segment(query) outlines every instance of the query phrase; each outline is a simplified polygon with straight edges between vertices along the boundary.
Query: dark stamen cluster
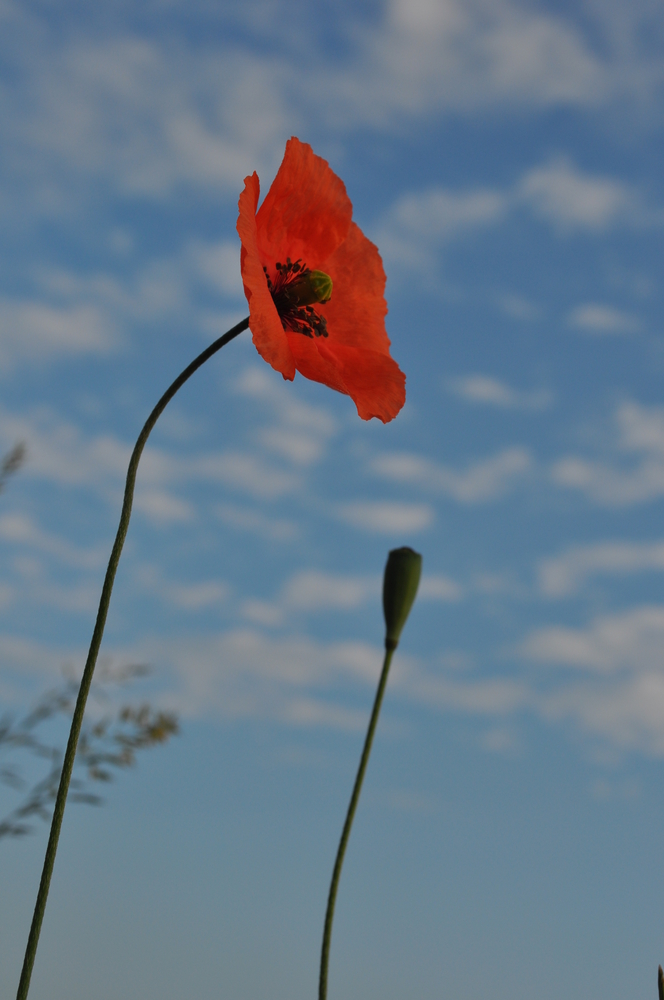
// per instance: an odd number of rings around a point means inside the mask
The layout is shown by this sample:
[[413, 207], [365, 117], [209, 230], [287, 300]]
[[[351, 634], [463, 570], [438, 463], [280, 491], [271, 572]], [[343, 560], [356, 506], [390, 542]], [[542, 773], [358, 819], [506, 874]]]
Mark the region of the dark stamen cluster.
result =
[[294, 306], [288, 297], [288, 287], [312, 272], [300, 259], [293, 262], [288, 257], [286, 264], [276, 263], [277, 274], [274, 283], [270, 279], [265, 266], [263, 267], [269, 289], [284, 329], [299, 333], [311, 338], [328, 336], [326, 319], [318, 313], [312, 305], [300, 306]]

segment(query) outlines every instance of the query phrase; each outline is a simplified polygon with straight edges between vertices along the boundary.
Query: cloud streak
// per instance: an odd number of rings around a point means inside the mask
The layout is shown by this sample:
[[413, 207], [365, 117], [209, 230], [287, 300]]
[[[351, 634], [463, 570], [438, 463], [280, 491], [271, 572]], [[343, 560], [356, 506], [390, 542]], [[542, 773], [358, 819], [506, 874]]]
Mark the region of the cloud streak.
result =
[[[557, 158], [526, 171], [512, 185], [502, 189], [482, 187], [471, 189], [452, 190], [440, 187], [404, 194], [389, 208], [376, 228], [374, 235], [388, 263], [410, 270], [422, 270], [430, 275], [435, 269], [437, 252], [452, 241], [467, 238], [479, 231], [494, 228], [508, 219], [523, 215], [538, 223], [544, 223], [562, 238], [577, 233], [600, 235], [614, 229], [661, 227], [664, 223], [664, 210], [649, 205], [634, 187], [623, 180], [583, 171], [566, 158]], [[620, 319], [620, 333], [627, 317], [606, 307], [586, 305], [570, 317], [571, 323], [596, 332], [619, 332], [611, 328]], [[532, 309], [525, 314], [532, 316]]]
[[[610, 13], [594, 11], [604, 48], [592, 43], [580, 20], [505, 0], [489, 4], [484, 0], [385, 0], [368, 20], [348, 5], [339, 21], [338, 42], [344, 57], [335, 60], [321, 41], [313, 11], [299, 4], [296, 33], [284, 31], [277, 6], [271, 19], [263, 7], [239, 29], [235, 13], [216, 13], [217, 29], [199, 46], [180, 43], [168, 10], [162, 10], [163, 31], [146, 38], [117, 22], [97, 32], [92, 7], [88, 37], [79, 23], [52, 41], [45, 21], [16, 7], [4, 23], [4, 48], [16, 82], [6, 95], [0, 120], [4, 137], [8, 178], [34, 190], [33, 208], [50, 214], [70, 210], [101, 183], [125, 197], [167, 198], [185, 186], [216, 194], [236, 192], [239, 179], [256, 167], [267, 172], [275, 166], [286, 134], [321, 126], [327, 136], [363, 127], [388, 133], [408, 122], [452, 113], [473, 116], [480, 110], [508, 113], [563, 107], [596, 110], [657, 86], [656, 63], [641, 37], [638, 11], [628, 23], [631, 46], [610, 33]], [[571, 184], [542, 174], [532, 177], [523, 192], [545, 214], [559, 214], [560, 195], [569, 204]], [[574, 196], [579, 213], [596, 225], [615, 202], [608, 187], [603, 198]], [[269, 21], [282, 46], [278, 52], [266, 52], [261, 29]]]
[[561, 458], [552, 465], [551, 476], [556, 485], [582, 493], [591, 502], [608, 507], [626, 507], [655, 500], [664, 495], [664, 409], [657, 407], [645, 407], [630, 401], [618, 407], [614, 416], [612, 451], [617, 457], [613, 462], [571, 455]]
[[573, 548], [559, 556], [543, 560], [539, 563], [538, 574], [540, 591], [546, 596], [552, 598], [562, 598], [575, 594], [584, 587], [589, 579], [599, 576], [621, 577], [646, 571], [664, 571], [664, 542], [634, 543], [614, 541], [608, 541], [591, 545]]
[[387, 453], [374, 458], [371, 463], [372, 471], [383, 478], [393, 481], [423, 488], [435, 494], [447, 496], [462, 504], [472, 504], [492, 501], [505, 495], [531, 467], [532, 461], [528, 450], [520, 447], [511, 447], [504, 450], [489, 458], [470, 463], [464, 471], [457, 471], [426, 457], [407, 453]]
[[552, 393], [546, 390], [518, 390], [495, 378], [485, 375], [476, 374], [458, 378], [449, 382], [449, 386], [452, 392], [468, 403], [491, 406], [503, 409], [530, 410], [536, 411], [548, 408], [552, 402]]

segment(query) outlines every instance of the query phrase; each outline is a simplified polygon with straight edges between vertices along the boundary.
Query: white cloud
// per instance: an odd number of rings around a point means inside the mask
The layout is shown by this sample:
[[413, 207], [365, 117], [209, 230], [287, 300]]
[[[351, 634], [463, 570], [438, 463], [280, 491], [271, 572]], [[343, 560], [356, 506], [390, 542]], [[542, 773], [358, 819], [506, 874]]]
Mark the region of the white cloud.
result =
[[660, 670], [642, 670], [636, 675], [600, 684], [581, 684], [571, 685], [543, 699], [541, 710], [546, 717], [555, 721], [571, 719], [583, 730], [620, 749], [636, 750], [659, 757], [664, 756], [664, 678]]
[[593, 783], [592, 790], [593, 797], [601, 801], [622, 800], [628, 800], [638, 798], [641, 794], [642, 789], [639, 781], [634, 779], [618, 780], [599, 779]]
[[282, 717], [284, 721], [297, 726], [316, 727], [320, 726], [351, 731], [363, 731], [366, 725], [366, 713], [361, 710], [350, 709], [321, 700], [310, 698], [295, 698], [284, 708]]
[[20, 512], [4, 514], [0, 516], [0, 539], [7, 543], [29, 548], [55, 557], [64, 564], [84, 569], [96, 569], [103, 565], [108, 556], [106, 550], [98, 547], [90, 548], [80, 548], [61, 538], [45, 531], [37, 525], [31, 517]]
[[508, 715], [530, 704], [532, 699], [528, 686], [523, 682], [512, 678], [478, 679], [463, 681], [452, 680], [422, 672], [414, 672], [407, 676], [404, 682], [405, 693], [410, 697], [431, 707], [446, 711], [450, 710], [479, 715], [502, 716]]
[[[381, 649], [357, 642], [322, 643], [303, 636], [278, 637], [247, 628], [201, 638], [192, 637], [165, 643], [160, 640], [148, 640], [141, 649], [140, 661], [169, 664], [178, 680], [179, 692], [176, 699], [183, 712], [262, 716], [308, 725], [311, 719], [298, 717], [296, 706], [304, 700], [321, 705], [321, 714], [340, 709], [330, 697], [320, 700], [315, 695], [316, 690], [326, 689], [339, 681], [350, 680], [373, 686], [378, 680], [382, 659]], [[138, 659], [133, 652], [131, 661]], [[366, 712], [363, 717], [366, 726]]]
[[535, 390], [531, 391], [515, 389], [493, 377], [477, 374], [454, 379], [449, 383], [453, 392], [466, 401], [472, 403], [491, 405], [507, 409], [541, 410], [552, 404], [552, 394], [546, 390]]
[[379, 577], [366, 577], [331, 574], [312, 570], [299, 572], [288, 581], [283, 590], [282, 599], [286, 606], [295, 610], [312, 611], [327, 609], [354, 610], [371, 598], [379, 599], [381, 582]]
[[240, 271], [240, 261], [238, 241], [236, 239], [210, 243], [199, 241], [192, 242], [187, 249], [188, 254], [201, 276], [207, 284], [222, 295], [237, 298], [244, 298], [244, 294]]
[[[154, 664], [154, 681], [160, 691], [155, 700], [187, 715], [222, 717], [265, 717], [298, 726], [320, 724], [362, 730], [367, 724], [368, 707], [358, 711], [344, 704], [333, 691], [340, 684], [372, 689], [378, 681], [384, 652], [380, 647], [354, 641], [325, 643], [300, 635], [282, 637], [264, 633], [254, 628], [240, 628], [218, 634], [184, 636], [179, 639], [147, 637], [132, 647], [106, 649], [111, 662]], [[4, 678], [15, 684], [33, 676], [58, 674], [64, 664], [72, 664], [77, 672], [85, 660], [85, 651], [50, 648], [30, 640], [5, 634], [0, 637], [0, 656]]]
[[[514, 717], [529, 712], [552, 722], [572, 722], [579, 730], [601, 740], [601, 745], [664, 756], [664, 670], [661, 653], [664, 630], [664, 607], [652, 605], [595, 619], [586, 628], [550, 627], [533, 631], [519, 647], [520, 658], [549, 666], [545, 673], [473, 675], [474, 666], [463, 653], [441, 654], [436, 670], [399, 650], [390, 681], [393, 706], [409, 700], [431, 711], [486, 719], [491, 725], [482, 738], [483, 746], [496, 753], [515, 748]], [[192, 716], [271, 718], [288, 726], [322, 725], [360, 730], [365, 728], [371, 694], [378, 679], [383, 649], [357, 641], [325, 643], [303, 635], [280, 636], [253, 628], [239, 628], [219, 634], [145, 639], [134, 647], [109, 651], [115, 662], [152, 662], [161, 690], [158, 702]], [[0, 639], [5, 687], [37, 674], [54, 673], [65, 662], [80, 665], [84, 652], [52, 650], [21, 638], [4, 635]], [[246, 601], [243, 610], [247, 618], [265, 625], [283, 625], [283, 618], [273, 616], [275, 605]], [[192, 586], [183, 606], [196, 608], [221, 595], [210, 582]], [[362, 688], [368, 705], [360, 709], [348, 706], [348, 687]]]
[[214, 579], [184, 583], [180, 582], [176, 583], [165, 579], [157, 567], [144, 565], [138, 568], [135, 574], [136, 580], [143, 591], [149, 590], [150, 594], [159, 597], [166, 602], [180, 609], [195, 612], [219, 605], [227, 601], [232, 590], [225, 581]]
[[583, 173], [565, 159], [560, 159], [528, 171], [517, 186], [517, 196], [529, 206], [535, 215], [562, 230], [583, 229], [602, 231], [625, 217], [633, 217], [638, 211], [635, 195], [627, 185], [611, 178]]
[[411, 789], [400, 789], [391, 791], [387, 796], [387, 803], [391, 808], [400, 812], [423, 816], [432, 815], [439, 811], [438, 806], [438, 801], [434, 796], [415, 791]]
[[256, 431], [256, 439], [263, 448], [297, 465], [305, 466], [321, 460], [325, 453], [329, 440], [336, 434], [337, 424], [333, 417], [323, 407], [315, 407], [297, 400], [293, 394], [292, 387], [284, 384], [284, 380], [275, 378], [273, 373], [260, 368], [251, 367], [243, 372], [236, 386], [238, 392], [253, 399], [270, 410], [270, 424]]
[[220, 581], [212, 580], [189, 584], [170, 584], [165, 592], [166, 597], [175, 605], [186, 610], [199, 610], [218, 605], [227, 600], [230, 590], [228, 585]]
[[236, 384], [236, 388], [238, 392], [262, 403], [268, 404], [280, 421], [300, 430], [312, 429], [318, 434], [325, 436], [332, 436], [337, 431], [337, 424], [333, 416], [324, 407], [315, 407], [296, 398], [293, 393], [292, 386], [285, 384], [283, 379], [263, 367], [250, 366], [241, 374]]
[[[27, 43], [17, 73], [22, 85], [16, 88], [16, 100], [5, 104], [4, 135], [10, 138], [14, 169], [21, 167], [46, 189], [46, 179], [72, 197], [71, 183], [84, 178], [103, 178], [125, 194], [162, 197], [184, 182], [216, 190], [236, 190], [239, 179], [256, 166], [271, 160], [270, 152], [287, 131], [284, 87], [293, 75], [287, 64], [228, 47], [197, 52], [177, 43], [162, 45], [126, 35], [92, 41], [81, 36], [48, 50], [38, 32], [20, 38]], [[44, 177], [39, 176], [39, 169], [50, 168]]]
[[[269, 626], [283, 625], [294, 612], [298, 614], [337, 611], [353, 612], [371, 603], [378, 608], [381, 600], [382, 579], [378, 574], [373, 576], [329, 573], [318, 570], [302, 570], [286, 581], [274, 601], [251, 600], [245, 601], [242, 607], [242, 613], [245, 618], [258, 624]], [[448, 576], [440, 575], [423, 575], [416, 599], [446, 602], [456, 602], [464, 596], [463, 588]]]
[[[32, 519], [20, 513], [3, 515], [0, 519], [0, 546], [6, 581], [0, 583], [0, 609], [12, 609], [8, 622], [13, 622], [16, 610], [33, 610], [37, 622], [43, 608], [53, 608], [75, 614], [93, 615], [97, 607], [102, 580], [102, 571], [108, 559], [109, 551], [107, 546], [82, 548], [73, 545], [64, 539], [44, 531]], [[71, 569], [78, 571], [70, 583]]]
[[634, 333], [639, 331], [641, 324], [637, 317], [611, 306], [592, 303], [576, 306], [568, 315], [568, 324], [590, 334], [624, 334]]
[[551, 475], [557, 485], [578, 490], [591, 500], [602, 505], [619, 507], [650, 501], [664, 495], [664, 409], [656, 407], [647, 408], [635, 403], [624, 403], [619, 406], [615, 415], [615, 448], [619, 458], [632, 458], [631, 464], [618, 464], [572, 456], [564, 457], [553, 464]]
[[507, 316], [522, 321], [534, 321], [540, 318], [541, 313], [539, 308], [535, 304], [521, 296], [513, 294], [505, 294], [498, 297], [497, 301], [499, 306]]
[[275, 541], [287, 542], [297, 538], [300, 532], [297, 524], [291, 520], [270, 516], [262, 512], [229, 504], [215, 506], [214, 511], [221, 521], [230, 527], [248, 532]]
[[479, 189], [465, 192], [453, 192], [442, 189], [434, 189], [418, 195], [406, 195], [390, 210], [393, 223], [423, 238], [441, 240], [466, 229], [496, 221], [503, 215], [506, 207], [505, 198], [496, 191]]
[[240, 611], [241, 615], [247, 620], [259, 625], [269, 627], [283, 625], [284, 617], [284, 612], [282, 608], [276, 604], [265, 601], [250, 599], [243, 602]]
[[70, 651], [49, 646], [18, 636], [3, 634], [0, 638], [0, 662], [2, 662], [3, 672], [17, 674], [19, 678], [23, 675], [41, 675], [45, 674], [55, 676], [60, 672], [63, 664], [71, 662], [73, 658]]
[[585, 460], [581, 458], [569, 457], [560, 460], [553, 465], [552, 478], [557, 485], [577, 490], [585, 494], [588, 499], [604, 506], [617, 507], [650, 501], [664, 495], [664, 466], [661, 462], [646, 461], [632, 470], [618, 469], [605, 463]]
[[[161, 468], [154, 470], [153, 475], [176, 477], [183, 481], [188, 481], [190, 477], [209, 482], [216, 482], [262, 499], [274, 499], [295, 492], [300, 483], [300, 479], [288, 472], [267, 463], [261, 458], [248, 453], [236, 452], [225, 452], [198, 456], [191, 459], [169, 459], [161, 452], [158, 457]], [[151, 458], [157, 458], [153, 451]]]
[[621, 576], [651, 570], [664, 570], [664, 542], [634, 543], [609, 541], [592, 545], [573, 548], [559, 556], [541, 561], [538, 570], [539, 586], [542, 593], [550, 598], [563, 597], [576, 593], [590, 577], [601, 575]]
[[560, 18], [505, 1], [488, 4], [484, 0], [462, 3], [455, 0], [393, 0], [385, 5], [385, 19], [374, 27], [355, 30], [357, 61], [345, 64], [343, 74], [325, 71], [314, 92], [320, 103], [335, 100], [335, 119], [386, 127], [396, 117], [450, 110], [469, 112], [480, 107], [537, 107], [560, 104], [595, 105], [607, 95], [609, 79], [605, 69], [574, 26]]
[[374, 235], [386, 262], [412, 269], [430, 269], [432, 262], [432, 249], [453, 238], [473, 230], [495, 224], [503, 218], [508, 206], [508, 198], [499, 192], [488, 190], [474, 190], [457, 192], [436, 188], [424, 192], [405, 194], [391, 207]]
[[493, 753], [510, 753], [519, 747], [519, 741], [517, 735], [513, 729], [504, 726], [493, 728], [484, 733], [481, 740], [481, 745], [487, 750]]
[[135, 247], [135, 241], [133, 235], [129, 230], [115, 226], [110, 231], [108, 237], [108, 248], [115, 254], [122, 257], [132, 253]]
[[[114, 651], [114, 658], [122, 662], [150, 662], [163, 677], [167, 667], [171, 675], [164, 701], [186, 714], [199, 715], [268, 717], [290, 725], [322, 724], [345, 728], [349, 725], [361, 731], [367, 724], [371, 693], [378, 682], [384, 651], [380, 646], [355, 641], [326, 643], [301, 635], [281, 636], [251, 628], [239, 628], [224, 633], [165, 641], [154, 638], [145, 640], [137, 649]], [[426, 670], [424, 665], [400, 649], [391, 673], [390, 688], [396, 702], [408, 699], [435, 711], [457, 711], [473, 715], [505, 717], [534, 703], [526, 683], [509, 678], [451, 680]], [[366, 689], [367, 705], [363, 710], [350, 709], [336, 695], [339, 685], [346, 690], [349, 683]], [[247, 616], [258, 618], [265, 609], [246, 607]], [[280, 621], [264, 621], [268, 627]]]
[[650, 453], [664, 457], [664, 408], [658, 407], [644, 407], [634, 403], [625, 403], [619, 407], [616, 416], [619, 434], [619, 446], [625, 450], [630, 451]]
[[[244, 298], [240, 276], [239, 244], [236, 239], [221, 243], [206, 243], [199, 240], [189, 242], [168, 256], [143, 257], [121, 262], [117, 272], [44, 266], [34, 268], [31, 275], [39, 295], [48, 299], [48, 303], [0, 303], [0, 319], [4, 319], [6, 352], [0, 340], [0, 362], [3, 352], [20, 357], [37, 357], [57, 351], [107, 351], [121, 343], [121, 332], [137, 323], [173, 321], [178, 316], [200, 328], [206, 328], [211, 322], [209, 310], [200, 306], [200, 285], [226, 299]], [[214, 337], [227, 330], [236, 318], [223, 315], [224, 330], [210, 330]]]
[[164, 490], [144, 489], [139, 485], [137, 489], [134, 504], [135, 509], [140, 511], [156, 522], [165, 525], [181, 522], [190, 522], [194, 516], [194, 509], [192, 504], [173, 495]]
[[0, 610], [6, 609], [13, 601], [15, 597], [15, 588], [5, 583], [0, 583]]
[[114, 324], [104, 312], [93, 306], [79, 304], [62, 308], [36, 301], [15, 301], [0, 298], [0, 368], [11, 369], [19, 360], [37, 364], [58, 355], [95, 354], [106, 354], [117, 344], [118, 336]]
[[435, 515], [432, 507], [427, 504], [390, 501], [360, 501], [337, 505], [337, 517], [356, 528], [373, 533], [386, 534], [419, 532], [427, 529], [433, 524]]
[[[365, 576], [334, 574], [308, 570], [298, 573], [285, 584], [280, 599], [286, 608], [305, 611], [327, 610], [333, 608], [341, 610], [355, 610], [370, 601], [379, 602], [382, 584], [381, 576]], [[460, 585], [450, 578], [441, 574], [435, 575], [424, 574], [420, 582], [417, 599], [450, 602], [459, 601], [464, 594]]]
[[[528, 170], [512, 185], [501, 190], [483, 187], [455, 190], [440, 187], [404, 194], [387, 210], [372, 234], [381, 249], [391, 275], [397, 277], [403, 271], [419, 271], [426, 275], [434, 272], [440, 250], [446, 243], [500, 223], [509, 216], [524, 209], [533, 217], [548, 224], [561, 234], [578, 231], [600, 234], [611, 228], [630, 226], [661, 226], [664, 222], [664, 211], [646, 205], [639, 193], [621, 180], [585, 172], [566, 159], [558, 159]], [[572, 313], [571, 322], [587, 329], [611, 331], [614, 324], [633, 326], [635, 319], [608, 307], [589, 304]], [[536, 318], [539, 312], [529, 303], [514, 296], [505, 296], [499, 302], [506, 313], [522, 320]]]
[[543, 663], [555, 664], [609, 673], [623, 670], [640, 671], [647, 669], [662, 670], [662, 653], [664, 634], [664, 606], [645, 606], [607, 616], [598, 617], [586, 628], [572, 628], [564, 626], [547, 627], [532, 632], [522, 643], [521, 652], [524, 657]]
[[[64, 420], [45, 408], [25, 417], [0, 412], [0, 437], [8, 442], [25, 441], [29, 457], [22, 474], [67, 487], [74, 486], [92, 488], [115, 500], [124, 480], [132, 447], [111, 435], [86, 438], [80, 427]], [[230, 451], [180, 455], [149, 444], [142, 459], [137, 490], [137, 507], [165, 521], [190, 519], [191, 509], [187, 502], [171, 494], [166, 487], [199, 481], [220, 484], [261, 499], [273, 499], [294, 492], [301, 480], [291, 472], [280, 468], [249, 452]]]
[[497, 595], [509, 595], [511, 596], [522, 595], [523, 590], [510, 573], [480, 572], [473, 575], [473, 585], [475, 590], [479, 593], [492, 596]]
[[[551, 721], [571, 721], [584, 732], [600, 738], [604, 743], [619, 749], [633, 749], [658, 756], [664, 756], [664, 665], [662, 657], [664, 634], [664, 606], [646, 605], [594, 618], [586, 627], [553, 626], [535, 630], [521, 643], [520, 652], [525, 659], [548, 665], [549, 684], [532, 700], [541, 715]], [[554, 668], [566, 668], [564, 676]]]
[[417, 600], [435, 600], [445, 602], [455, 602], [461, 599], [464, 594], [464, 590], [457, 582], [446, 576], [440, 574], [436, 575], [428, 575], [424, 574], [421, 579], [418, 591]]
[[[17, 609], [32, 609], [38, 616], [44, 608], [54, 608], [76, 614], [83, 613], [89, 616], [97, 609], [101, 584], [101, 574], [85, 574], [80, 582], [69, 583], [60, 571], [63, 566], [89, 569], [93, 559], [67, 558], [73, 555], [66, 543], [60, 543], [56, 550], [59, 556], [64, 549], [65, 557], [58, 560], [55, 569], [34, 553], [42, 547], [31, 545], [29, 541], [24, 545], [19, 544], [17, 554], [11, 559], [4, 559], [5, 573], [11, 576], [11, 583], [0, 584], [0, 608], [13, 608], [12, 617]], [[106, 551], [101, 558], [93, 561], [98, 564], [106, 562], [108, 555]], [[50, 545], [46, 551], [50, 553]]]
[[411, 484], [451, 497], [461, 503], [475, 503], [489, 501], [504, 495], [512, 485], [514, 480], [523, 476], [532, 465], [528, 450], [518, 447], [513, 447], [502, 451], [490, 458], [469, 464], [466, 470], [459, 472], [427, 458], [409, 453], [393, 453], [379, 456], [371, 462], [371, 469], [383, 477], [393, 481]]
[[58, 417], [52, 410], [44, 408], [34, 412], [28, 416], [19, 416], [0, 411], [0, 433], [6, 442], [22, 441], [26, 443], [28, 459], [22, 470], [22, 475], [39, 478], [58, 485], [107, 487], [109, 481], [117, 485], [125, 476], [131, 448], [108, 434], [87, 439], [79, 427]]
[[257, 439], [264, 448], [298, 465], [308, 465], [321, 459], [324, 453], [325, 441], [320, 436], [302, 431], [295, 431], [282, 427], [271, 427], [261, 429], [257, 434]]
[[[387, 0], [368, 18], [349, 6], [340, 19], [341, 58], [335, 58], [321, 41], [313, 9], [299, 7], [296, 32], [286, 30], [294, 15], [291, 9], [281, 18], [282, 3], [247, 20], [239, 38], [235, 12], [216, 11], [215, 29], [204, 45], [193, 45], [165, 27], [165, 40], [145, 40], [125, 29], [65, 32], [54, 43], [35, 13], [16, 13], [4, 36], [13, 71], [13, 87], [6, 93], [1, 119], [6, 161], [16, 181], [31, 186], [33, 210], [65, 211], [80, 203], [87, 182], [91, 193], [101, 181], [130, 196], [167, 197], [186, 184], [216, 193], [236, 192], [240, 180], [255, 168], [269, 172], [277, 165], [285, 136], [318, 126], [329, 137], [359, 126], [391, 131], [405, 122], [451, 112], [468, 114], [565, 106], [597, 108], [637, 89], [653, 89], [658, 78], [657, 64], [633, 24], [632, 49], [607, 37], [603, 54], [586, 37], [579, 21], [509, 0]], [[267, 22], [279, 55], [265, 51], [264, 30]]]

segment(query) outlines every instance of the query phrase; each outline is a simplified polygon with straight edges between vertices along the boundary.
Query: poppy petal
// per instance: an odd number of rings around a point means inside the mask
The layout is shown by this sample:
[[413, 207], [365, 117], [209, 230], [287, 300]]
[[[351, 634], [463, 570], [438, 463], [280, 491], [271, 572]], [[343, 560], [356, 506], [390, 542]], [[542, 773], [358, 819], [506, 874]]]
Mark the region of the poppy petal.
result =
[[241, 241], [241, 274], [250, 310], [250, 327], [254, 345], [264, 359], [287, 379], [293, 380], [295, 372], [295, 363], [281, 322], [268, 287], [258, 249], [256, 211], [260, 189], [256, 172], [245, 179], [245, 187], [239, 198], [239, 214], [237, 228]]
[[310, 269], [318, 269], [346, 238], [352, 219], [352, 205], [342, 181], [332, 170], [324, 159], [314, 154], [310, 146], [294, 137], [288, 141], [283, 161], [257, 216], [258, 245], [264, 264], [285, 263], [287, 256], [293, 260], [302, 259]]
[[373, 350], [385, 354], [389, 353], [390, 343], [385, 327], [385, 318], [387, 306], [384, 296], [386, 278], [381, 258], [377, 248], [362, 232], [356, 224], [352, 222], [347, 238], [328, 260], [323, 268], [331, 277], [333, 284], [332, 297], [321, 312], [326, 318], [329, 330], [333, 331], [334, 342]]
[[287, 335], [297, 370], [306, 378], [316, 381], [344, 394], [349, 394], [344, 382], [333, 359], [323, 355], [318, 348], [319, 340], [307, 337], [301, 334], [288, 331]]
[[295, 333], [287, 333], [297, 370], [304, 376], [350, 396], [355, 403], [360, 417], [366, 420], [376, 417], [385, 423], [394, 418], [405, 403], [405, 377], [394, 360], [388, 354], [333, 342], [328, 338], [311, 339]]
[[339, 375], [343, 380], [347, 392], [355, 403], [360, 417], [365, 420], [375, 417], [386, 423], [393, 419], [402, 408], [405, 402], [405, 376], [396, 363], [389, 354], [343, 344], [325, 342], [319, 345], [319, 351], [325, 357], [333, 360]]

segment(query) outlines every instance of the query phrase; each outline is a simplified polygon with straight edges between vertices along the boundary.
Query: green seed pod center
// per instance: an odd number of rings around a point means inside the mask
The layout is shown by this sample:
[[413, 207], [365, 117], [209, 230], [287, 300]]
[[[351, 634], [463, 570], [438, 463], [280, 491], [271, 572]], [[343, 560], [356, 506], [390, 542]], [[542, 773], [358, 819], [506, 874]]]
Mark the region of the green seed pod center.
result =
[[331, 297], [333, 284], [331, 277], [322, 271], [312, 270], [304, 273], [286, 286], [283, 293], [290, 305], [296, 307], [328, 302]]

